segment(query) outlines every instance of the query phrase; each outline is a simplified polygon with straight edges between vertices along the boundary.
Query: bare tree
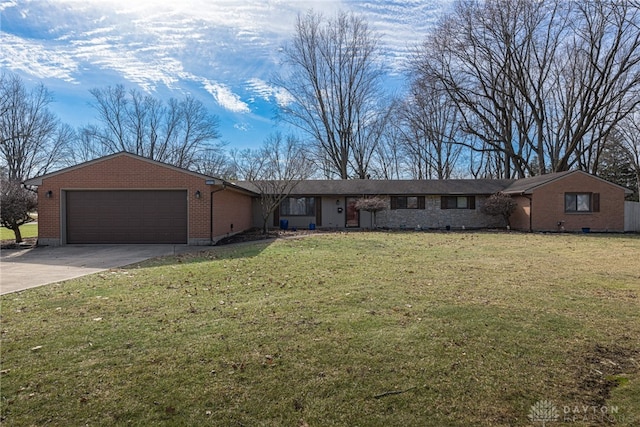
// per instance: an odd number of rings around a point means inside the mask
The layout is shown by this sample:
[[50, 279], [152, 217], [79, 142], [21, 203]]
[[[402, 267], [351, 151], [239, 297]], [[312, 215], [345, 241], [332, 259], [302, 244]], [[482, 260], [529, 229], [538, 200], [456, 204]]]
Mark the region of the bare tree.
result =
[[71, 148], [65, 162], [66, 166], [71, 166], [114, 153], [108, 147], [103, 144], [97, 143], [97, 141], [99, 130], [96, 125], [90, 124], [80, 128], [79, 128], [71, 145]]
[[234, 149], [230, 151], [231, 159], [236, 176], [237, 179], [243, 181], [255, 181], [262, 178], [261, 177], [262, 170], [265, 168], [264, 164], [266, 161], [261, 155], [261, 150], [247, 148], [242, 150]]
[[572, 38], [567, 45], [565, 54], [558, 59], [559, 70], [554, 75], [560, 84], [555, 87], [555, 106], [563, 108], [563, 114], [557, 118], [554, 135], [560, 146], [557, 158], [551, 158], [554, 170], [566, 170], [577, 164], [582, 169], [596, 174], [598, 162], [597, 158], [604, 148], [607, 139], [618, 123], [633, 111], [640, 103], [640, 10], [638, 6], [626, 1], [595, 0], [575, 3], [575, 18], [571, 22]]
[[482, 170], [488, 167], [491, 174], [498, 177], [517, 177], [570, 169], [575, 167], [594, 172], [607, 138], [617, 124], [640, 103], [640, 16], [637, 3], [596, 0], [588, 2], [552, 0], [478, 1], [457, 1], [453, 14], [446, 17], [423, 46], [413, 63], [414, 75], [435, 80], [458, 110], [457, 118], [472, 142], [464, 145], [469, 149], [483, 153]]
[[312, 12], [297, 18], [294, 39], [283, 49], [285, 71], [274, 79], [274, 84], [287, 91], [292, 101], [282, 108], [279, 117], [306, 132], [317, 147], [322, 158], [319, 162], [330, 166], [332, 173], [343, 179], [351, 177], [365, 178], [369, 171], [371, 159], [381, 138], [389, 113], [381, 87], [383, 69], [378, 57], [378, 38], [369, 28], [363, 17], [340, 12], [334, 19], [325, 19], [321, 14]]
[[268, 137], [260, 148], [232, 152], [235, 168], [239, 179], [251, 182], [260, 196], [260, 205], [263, 224], [263, 233], [266, 234], [268, 230], [268, 218], [286, 197], [288, 197], [300, 181], [309, 177], [312, 172], [311, 163], [305, 153], [304, 148], [294, 136], [290, 135], [284, 137], [279, 132]]
[[[122, 85], [101, 89], [94, 89], [90, 91], [95, 100], [92, 105], [96, 111], [101, 126], [89, 126], [82, 131], [83, 138], [88, 139], [89, 145], [93, 145], [93, 149], [85, 149], [85, 152], [102, 152], [113, 153], [123, 151], [129, 152], [184, 168], [193, 169], [200, 167], [199, 162], [210, 153], [208, 150], [219, 148], [215, 142], [219, 137], [219, 122], [217, 117], [209, 114], [202, 103], [189, 96], [179, 101], [172, 98], [165, 104], [160, 100], [133, 90], [126, 92]], [[88, 140], [82, 140], [85, 145]]]
[[6, 168], [7, 180], [20, 182], [27, 178], [44, 174], [61, 164], [67, 153], [66, 147], [74, 137], [73, 132], [69, 126], [61, 124], [54, 114], [47, 107], [53, 100], [52, 94], [41, 84], [35, 86], [32, 90], [28, 90], [19, 76], [3, 73], [0, 77], [0, 142], [1, 164]]
[[[414, 64], [419, 76], [432, 81], [445, 92], [458, 111], [456, 118], [460, 123], [463, 131], [472, 138], [466, 148], [494, 155], [484, 166], [492, 165], [492, 175], [499, 177], [524, 176], [530, 172], [533, 148], [532, 138], [539, 138], [534, 125], [543, 113], [540, 109], [541, 93], [534, 90], [547, 73], [549, 58], [556, 46], [558, 34], [565, 29], [556, 14], [553, 4], [526, 0], [517, 0], [511, 2], [489, 1], [485, 2], [461, 1], [457, 3], [453, 14], [449, 15], [437, 29], [432, 38], [426, 41]], [[538, 41], [542, 34], [545, 38], [544, 42]]]
[[231, 160], [227, 154], [225, 148], [227, 144], [223, 142], [215, 144], [213, 148], [208, 148], [202, 152], [197, 163], [196, 171], [203, 174], [228, 179], [233, 179], [235, 176], [235, 170]]
[[36, 208], [37, 202], [35, 193], [23, 187], [21, 183], [27, 178], [44, 174], [58, 166], [62, 166], [62, 161], [68, 153], [66, 149], [75, 136], [69, 125], [61, 124], [54, 114], [49, 111], [48, 106], [53, 100], [51, 93], [41, 84], [35, 86], [32, 90], [28, 90], [21, 79], [15, 75], [3, 73], [0, 77], [0, 167], [2, 174], [1, 181], [0, 224], [14, 231], [17, 243], [22, 242], [19, 226], [33, 220], [28, 214]]
[[458, 111], [455, 105], [451, 103], [446, 93], [437, 87], [437, 82], [422, 78], [414, 81], [407, 99], [400, 110], [400, 123], [402, 131], [401, 142], [408, 156], [412, 161], [412, 174], [415, 179], [450, 179], [462, 151], [462, 142], [465, 137], [460, 131], [459, 124], [457, 118]]
[[619, 161], [613, 160], [617, 163], [627, 163], [631, 171], [635, 177], [635, 185], [629, 185], [629, 188], [634, 188], [636, 193], [634, 196], [638, 200], [640, 189], [640, 108], [638, 108], [619, 123], [614, 137], [617, 142], [620, 149], [624, 155], [624, 159]]
[[394, 117], [388, 126], [386, 126], [383, 138], [376, 148], [374, 155], [374, 164], [372, 174], [375, 178], [388, 180], [397, 179], [401, 179], [404, 175], [407, 167], [406, 162], [407, 158], [402, 143], [402, 130], [400, 126], [396, 125], [398, 119], [394, 112]]

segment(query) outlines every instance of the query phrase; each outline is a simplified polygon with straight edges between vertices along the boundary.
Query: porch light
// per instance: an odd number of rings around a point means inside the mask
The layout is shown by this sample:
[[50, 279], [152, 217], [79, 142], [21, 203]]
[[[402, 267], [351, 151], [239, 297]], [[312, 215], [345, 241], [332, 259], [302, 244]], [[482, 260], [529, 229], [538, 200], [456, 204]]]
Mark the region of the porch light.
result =
[[201, 198], [201, 194], [200, 190], [197, 190], [195, 193], [195, 197], [196, 199], [200, 199]]
[[51, 190], [47, 191], [45, 194], [46, 198], [52, 198], [53, 194]]

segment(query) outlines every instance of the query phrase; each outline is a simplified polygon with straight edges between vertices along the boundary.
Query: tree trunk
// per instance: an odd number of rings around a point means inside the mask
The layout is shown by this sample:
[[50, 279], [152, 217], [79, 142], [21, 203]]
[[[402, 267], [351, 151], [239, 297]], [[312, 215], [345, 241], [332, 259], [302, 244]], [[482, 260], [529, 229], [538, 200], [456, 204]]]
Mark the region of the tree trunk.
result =
[[19, 226], [14, 226], [12, 229], [15, 235], [15, 242], [18, 244], [23, 242], [22, 235], [21, 237], [21, 232]]

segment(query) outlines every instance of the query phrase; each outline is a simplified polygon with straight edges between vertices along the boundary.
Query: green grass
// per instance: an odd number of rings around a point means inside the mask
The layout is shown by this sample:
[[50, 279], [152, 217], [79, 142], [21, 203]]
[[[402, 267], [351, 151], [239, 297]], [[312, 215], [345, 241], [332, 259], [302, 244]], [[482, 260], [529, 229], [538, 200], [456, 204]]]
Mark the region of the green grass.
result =
[[[20, 228], [23, 240], [25, 238], [38, 237], [38, 224], [26, 224], [22, 226]], [[13, 231], [4, 227], [0, 227], [0, 240], [15, 240], [15, 235]]]
[[561, 419], [548, 425], [585, 426], [603, 424], [599, 410], [606, 407], [618, 426], [640, 424], [640, 237], [619, 235], [548, 235], [507, 233], [344, 233], [216, 249], [196, 255], [166, 258], [2, 297], [2, 338], [1, 415], [5, 425], [87, 425], [340, 426], [531, 426], [531, 406], [544, 399], [555, 403]]

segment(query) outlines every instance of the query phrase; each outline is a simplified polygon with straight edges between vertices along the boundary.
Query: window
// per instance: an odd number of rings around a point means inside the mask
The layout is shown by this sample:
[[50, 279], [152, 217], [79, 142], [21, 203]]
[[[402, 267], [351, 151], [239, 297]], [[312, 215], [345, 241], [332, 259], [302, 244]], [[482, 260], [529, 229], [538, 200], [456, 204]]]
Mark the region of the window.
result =
[[565, 193], [565, 212], [570, 213], [576, 213], [599, 212], [599, 193]]
[[400, 209], [425, 209], [425, 196], [391, 196], [391, 210]]
[[280, 216], [315, 216], [315, 197], [288, 197], [280, 202]]
[[441, 196], [441, 209], [475, 209], [475, 196]]

